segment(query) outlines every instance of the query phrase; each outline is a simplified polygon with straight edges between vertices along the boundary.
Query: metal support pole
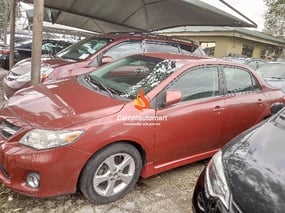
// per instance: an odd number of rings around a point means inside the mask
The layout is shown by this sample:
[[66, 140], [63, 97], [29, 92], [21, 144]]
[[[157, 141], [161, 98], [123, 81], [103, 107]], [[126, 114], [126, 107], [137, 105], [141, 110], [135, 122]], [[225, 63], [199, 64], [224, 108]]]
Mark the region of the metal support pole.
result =
[[16, 4], [16, 0], [11, 0], [11, 6], [10, 23], [10, 47], [9, 64], [9, 70], [11, 69], [14, 64], [14, 57], [15, 41], [15, 16]]
[[3, 31], [4, 38], [3, 42], [4, 40], [4, 45], [7, 45], [7, 36], [8, 20], [8, 14], [9, 10], [8, 5], [8, 0], [4, 0], [4, 18], [3, 16], [4, 20], [4, 24]]
[[42, 44], [43, 24], [44, 4], [44, 0], [34, 0], [34, 5], [33, 26], [33, 32], [32, 53], [32, 61], [31, 80], [31, 84], [34, 85], [38, 84], [40, 81], [40, 76], [41, 58]]

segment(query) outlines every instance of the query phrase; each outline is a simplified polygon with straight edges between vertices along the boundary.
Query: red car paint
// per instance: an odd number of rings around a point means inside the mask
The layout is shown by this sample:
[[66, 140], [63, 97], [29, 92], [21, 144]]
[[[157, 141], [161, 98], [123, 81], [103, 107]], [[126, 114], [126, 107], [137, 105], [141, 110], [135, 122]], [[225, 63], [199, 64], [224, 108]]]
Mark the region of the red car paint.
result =
[[[135, 107], [133, 99], [125, 99], [109, 96], [93, 90], [81, 82], [79, 77], [73, 77], [48, 84], [43, 84], [20, 91], [9, 99], [0, 112], [0, 127], [2, 134], [0, 134], [0, 180], [4, 185], [28, 196], [46, 197], [76, 192], [82, 169], [88, 160], [100, 150], [111, 144], [124, 141], [136, 147], [139, 151], [144, 161], [141, 176], [145, 178], [170, 169], [210, 157], [220, 149], [227, 141], [246, 129], [270, 116], [270, 110], [273, 103], [285, 103], [284, 94], [281, 90], [268, 86], [264, 80], [247, 67], [242, 65], [211, 59], [171, 54], [149, 54], [140, 56], [174, 61], [179, 65], [176, 71], [171, 74], [152, 89], [144, 94], [150, 103], [150, 108], [139, 110]], [[222, 66], [238, 67], [250, 73], [259, 84], [259, 90], [252, 92], [244, 92], [232, 94], [224, 94], [224, 89], [220, 87], [221, 94], [208, 98], [195, 99], [190, 101], [181, 101], [165, 106], [156, 106], [162, 90], [177, 80], [188, 70], [193, 70], [211, 66]], [[37, 128], [55, 130], [83, 130], [84, 132], [78, 140], [72, 143], [61, 147], [39, 150], [20, 144], [19, 141], [27, 131]], [[160, 120], [149, 120], [147, 124], [129, 125], [124, 116], [158, 116]], [[31, 170], [40, 174], [40, 187], [36, 189], [27, 186], [25, 179], [27, 175]], [[4, 120], [20, 128], [13, 136], [5, 138], [3, 132], [6, 128], [1, 125]], [[172, 95], [179, 94], [175, 90]], [[101, 69], [94, 71], [99, 73]], [[222, 78], [219, 83], [223, 84]]]
[[[109, 55], [114, 48], [118, 48], [125, 46], [123, 50], [118, 51], [120, 54], [111, 54], [113, 59], [114, 60], [131, 54], [135, 54], [152, 51], [159, 52], [171, 52], [184, 54], [205, 55], [205, 54], [201, 47], [194, 41], [186, 41], [173, 39], [169, 37], [164, 36], [141, 34], [136, 35], [130, 34], [108, 34], [104, 35], [99, 35], [80, 41], [85, 45], [97, 40], [109, 40], [106, 44], [100, 48], [97, 48], [97, 45], [92, 46], [93, 50], [88, 52], [88, 54], [82, 54], [83, 58], [77, 56], [79, 56], [76, 51], [80, 50], [79, 42], [64, 50], [57, 54], [56, 57], [43, 57], [41, 61], [41, 70], [49, 66], [52, 70], [46, 77], [41, 77], [41, 81], [43, 82], [47, 80], [50, 81], [57, 79], [78, 75], [89, 72], [102, 65], [102, 59], [105, 55]], [[6, 75], [3, 80], [4, 97], [7, 99], [20, 89], [30, 86], [30, 80], [17, 80], [22, 76], [31, 72], [31, 59], [26, 59], [16, 64]], [[157, 48], [156, 50], [146, 49], [152, 45], [161, 46], [161, 48]], [[140, 48], [136, 49], [132, 46], [128, 46], [132, 43], [138, 43]], [[72, 51], [72, 55], [67, 53], [68, 57], [62, 53]], [[176, 47], [172, 49], [164, 49], [167, 47]], [[74, 54], [77, 57], [73, 58]], [[88, 55], [88, 57], [84, 57]]]

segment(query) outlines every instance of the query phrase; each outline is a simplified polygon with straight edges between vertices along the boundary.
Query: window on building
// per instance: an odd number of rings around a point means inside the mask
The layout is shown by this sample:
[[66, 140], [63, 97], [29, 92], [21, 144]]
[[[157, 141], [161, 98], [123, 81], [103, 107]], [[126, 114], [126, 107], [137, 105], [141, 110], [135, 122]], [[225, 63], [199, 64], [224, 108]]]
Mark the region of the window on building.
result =
[[200, 45], [205, 52], [208, 56], [214, 56], [216, 44], [216, 42], [200, 42]]
[[253, 46], [245, 45], [243, 45], [242, 51], [242, 55], [249, 57], [252, 57], [254, 48]]

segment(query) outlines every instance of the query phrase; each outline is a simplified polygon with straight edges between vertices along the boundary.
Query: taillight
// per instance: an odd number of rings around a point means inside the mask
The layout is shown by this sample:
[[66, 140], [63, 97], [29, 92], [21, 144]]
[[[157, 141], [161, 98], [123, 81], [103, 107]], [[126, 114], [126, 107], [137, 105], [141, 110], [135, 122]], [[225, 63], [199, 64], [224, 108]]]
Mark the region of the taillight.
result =
[[0, 54], [6, 55], [10, 54], [10, 50], [8, 49], [0, 49]]

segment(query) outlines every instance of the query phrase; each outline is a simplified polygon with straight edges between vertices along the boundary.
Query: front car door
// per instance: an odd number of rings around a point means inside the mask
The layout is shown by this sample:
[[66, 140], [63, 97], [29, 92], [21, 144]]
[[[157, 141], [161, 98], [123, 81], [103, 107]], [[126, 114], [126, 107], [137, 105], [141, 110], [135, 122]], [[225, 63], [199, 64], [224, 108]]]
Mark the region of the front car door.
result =
[[155, 165], [159, 167], [164, 165], [174, 164], [180, 161], [188, 162], [197, 160], [204, 154], [211, 156], [209, 153], [216, 149], [220, 148], [219, 138], [223, 124], [224, 99], [220, 91], [219, 71], [218, 66], [207, 66], [203, 67], [193, 68], [185, 72], [177, 78], [157, 97], [158, 103], [164, 99], [159, 96], [165, 96], [166, 91], [180, 91], [182, 94], [182, 98], [181, 102], [170, 106], [157, 108], [156, 113], [157, 116], [167, 116], [167, 121], [156, 121], [160, 123], [155, 126], [155, 152], [154, 150]]

